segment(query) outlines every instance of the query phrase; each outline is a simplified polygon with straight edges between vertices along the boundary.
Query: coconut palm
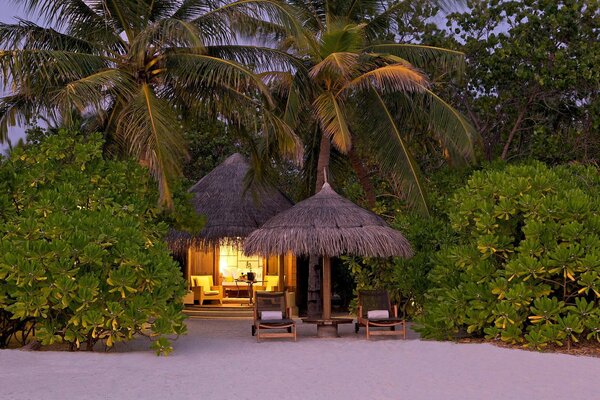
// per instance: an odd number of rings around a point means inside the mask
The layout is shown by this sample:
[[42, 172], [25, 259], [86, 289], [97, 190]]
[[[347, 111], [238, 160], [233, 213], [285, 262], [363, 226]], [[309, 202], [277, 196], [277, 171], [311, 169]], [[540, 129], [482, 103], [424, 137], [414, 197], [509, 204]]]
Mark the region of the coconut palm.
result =
[[45, 27], [24, 19], [12, 24], [0, 24], [0, 81], [6, 94], [0, 100], [0, 139], [5, 140], [8, 126], [18, 123], [27, 123], [39, 116], [68, 122], [74, 111], [96, 122], [92, 126], [103, 129], [112, 148], [138, 158], [158, 180], [162, 203], [170, 205], [169, 181], [180, 173], [180, 164], [187, 154], [182, 134], [182, 118], [211, 112], [214, 117], [235, 124], [252, 123], [263, 135], [274, 136], [271, 141], [278, 144], [280, 152], [299, 156], [300, 143], [293, 131], [270, 110], [272, 101], [268, 88], [250, 67], [237, 62], [252, 53], [252, 60], [261, 62], [262, 68], [279, 67], [286, 62], [284, 55], [272, 49], [236, 44], [237, 27], [243, 27], [245, 32], [286, 33], [297, 31], [297, 21], [290, 7], [277, 0], [240, 0], [236, 1], [194, 0], [23, 0], [16, 2], [45, 23]]
[[[278, 80], [277, 92], [288, 91], [283, 111], [284, 119], [291, 125], [307, 127], [319, 138], [319, 149], [315, 190], [319, 190], [323, 183], [323, 172], [329, 165], [331, 146], [339, 153], [356, 157], [352, 150], [355, 143], [372, 155], [383, 170], [392, 174], [401, 181], [406, 201], [418, 210], [428, 214], [426, 198], [420, 171], [407, 143], [408, 129], [419, 122], [442, 145], [447, 156], [456, 161], [471, 161], [474, 156], [475, 132], [466, 119], [434, 92], [430, 79], [421, 69], [434, 64], [446, 70], [462, 71], [463, 55], [459, 52], [418, 44], [393, 43], [389, 38], [397, 19], [396, 11], [401, 7], [400, 2], [386, 2], [370, 0], [338, 1], [308, 0], [304, 1], [288, 1], [303, 11], [305, 28], [309, 33], [301, 42], [290, 40], [286, 42], [291, 52], [307, 62], [306, 73]], [[312, 124], [306, 122], [306, 115], [312, 115]]]
[[[382, 169], [400, 181], [404, 197], [410, 205], [424, 214], [429, 214], [420, 169], [412, 156], [407, 139], [411, 127], [425, 124], [426, 130], [443, 146], [445, 153], [456, 161], [471, 161], [474, 156], [475, 132], [466, 119], [435, 93], [430, 80], [421, 68], [436, 65], [446, 70], [462, 71], [463, 55], [454, 51], [418, 44], [402, 44], [393, 42], [394, 25], [399, 20], [397, 12], [402, 6], [401, 2], [373, 0], [287, 0], [303, 12], [305, 35], [283, 41], [282, 46], [305, 62], [304, 68], [299, 68], [294, 75], [282, 73], [270, 77], [271, 86], [276, 94], [283, 98], [281, 112], [285, 121], [300, 130], [308, 131], [315, 139], [306, 141], [307, 146], [318, 149], [315, 191], [319, 191], [324, 181], [324, 172], [329, 166], [332, 149], [356, 162], [357, 154], [352, 153], [357, 144], [376, 160]], [[320, 288], [317, 257], [312, 256], [309, 262], [308, 293], [308, 313], [313, 316], [319, 314]], [[361, 163], [351, 162], [355, 166]]]

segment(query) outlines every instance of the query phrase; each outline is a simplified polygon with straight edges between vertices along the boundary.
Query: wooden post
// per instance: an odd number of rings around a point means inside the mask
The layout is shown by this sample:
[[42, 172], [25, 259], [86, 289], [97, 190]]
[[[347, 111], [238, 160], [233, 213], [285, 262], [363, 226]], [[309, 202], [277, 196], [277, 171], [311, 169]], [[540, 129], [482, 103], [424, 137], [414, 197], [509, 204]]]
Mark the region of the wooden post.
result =
[[187, 290], [191, 290], [191, 286], [193, 286], [191, 281], [192, 269], [192, 249], [191, 251], [192, 245], [190, 245], [187, 250], [186, 271], [187, 276], [186, 277], [187, 284], [186, 286]]
[[285, 259], [285, 255], [280, 255], [278, 258], [278, 291], [283, 291], [285, 290], [284, 271]]
[[331, 267], [330, 258], [327, 256], [323, 256], [323, 308], [322, 319], [327, 320], [331, 318]]

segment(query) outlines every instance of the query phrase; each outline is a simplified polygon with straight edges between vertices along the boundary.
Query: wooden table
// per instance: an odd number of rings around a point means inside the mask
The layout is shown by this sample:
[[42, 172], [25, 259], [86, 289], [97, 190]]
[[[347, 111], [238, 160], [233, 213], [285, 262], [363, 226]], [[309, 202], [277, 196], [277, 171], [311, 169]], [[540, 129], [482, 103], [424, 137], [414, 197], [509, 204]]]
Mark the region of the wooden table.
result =
[[317, 337], [323, 338], [324, 337], [339, 337], [338, 330], [338, 324], [346, 324], [353, 323], [354, 319], [349, 317], [348, 318], [342, 317], [337, 318], [331, 318], [327, 319], [319, 318], [303, 318], [302, 321], [304, 323], [313, 324], [317, 324]]
[[222, 285], [227, 293], [235, 290], [237, 295], [236, 297], [240, 297], [240, 292], [246, 292], [248, 295], [249, 304], [253, 304], [253, 294], [254, 290], [253, 286], [256, 284], [260, 284], [265, 281], [259, 281], [257, 280], [251, 281], [243, 279], [237, 279], [233, 282], [223, 282]]

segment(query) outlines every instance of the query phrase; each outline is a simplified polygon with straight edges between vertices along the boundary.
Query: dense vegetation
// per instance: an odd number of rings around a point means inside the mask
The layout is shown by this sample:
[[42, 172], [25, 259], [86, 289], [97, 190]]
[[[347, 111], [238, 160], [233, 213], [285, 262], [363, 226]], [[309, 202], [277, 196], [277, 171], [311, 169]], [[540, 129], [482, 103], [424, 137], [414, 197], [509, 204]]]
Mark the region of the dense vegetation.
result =
[[20, 336], [35, 327], [35, 338], [43, 344], [67, 343], [73, 348], [85, 347], [91, 350], [98, 341], [109, 348], [118, 342], [131, 339], [135, 335], [146, 335], [154, 339], [153, 346], [158, 353], [169, 353], [170, 345], [165, 335], [185, 333], [181, 298], [184, 293], [184, 285], [178, 265], [173, 261], [163, 240], [167, 226], [159, 220], [159, 211], [156, 206], [158, 194], [146, 171], [134, 162], [107, 161], [102, 158], [102, 138], [98, 135], [83, 137], [63, 130], [32, 145], [16, 148], [0, 164], [0, 326], [0, 347], [6, 346], [11, 338], [24, 339]]
[[471, 11], [449, 14], [447, 22], [453, 29], [439, 44], [463, 51], [466, 55], [466, 92], [456, 90], [453, 97], [455, 102], [468, 116], [483, 138], [484, 155], [489, 161], [498, 158], [508, 160], [534, 158], [550, 163], [563, 162], [576, 159], [588, 162], [598, 162], [600, 153], [600, 96], [600, 72], [596, 66], [600, 61], [600, 46], [598, 27], [600, 5], [597, 1], [581, 0], [539, 0], [517, 1], [480, 0], [469, 2]]
[[459, 244], [444, 247], [435, 257], [435, 266], [430, 275], [433, 286], [428, 293], [420, 330], [426, 337], [447, 338], [468, 335], [498, 338], [512, 344], [526, 342], [530, 347], [541, 348], [548, 344], [569, 345], [583, 338], [600, 340], [600, 213], [600, 176], [595, 168], [576, 166], [549, 168], [539, 162], [474, 173], [464, 188], [457, 191], [450, 203], [450, 220], [459, 237]]

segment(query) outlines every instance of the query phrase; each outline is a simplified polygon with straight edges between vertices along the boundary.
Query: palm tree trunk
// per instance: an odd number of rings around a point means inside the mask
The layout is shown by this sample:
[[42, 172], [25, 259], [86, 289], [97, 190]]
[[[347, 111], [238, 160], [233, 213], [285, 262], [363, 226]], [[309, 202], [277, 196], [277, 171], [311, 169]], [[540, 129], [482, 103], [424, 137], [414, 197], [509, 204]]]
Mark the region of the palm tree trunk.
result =
[[367, 202], [370, 208], [374, 208], [376, 204], [376, 200], [375, 191], [373, 185], [368, 176], [368, 174], [363, 165], [360, 159], [354, 150], [355, 149], [351, 149], [348, 155], [352, 167], [357, 176], [358, 180], [364, 191], [366, 196]]
[[[320, 316], [322, 311], [321, 290], [321, 270], [319, 262], [319, 255], [311, 255], [309, 258], [308, 281], [308, 287], [307, 310], [308, 317], [314, 318]], [[319, 154], [317, 165], [317, 171], [315, 192], [318, 192], [322, 187], [325, 181], [325, 171], [329, 168], [330, 150], [331, 145], [329, 138], [322, 134], [321, 138]]]

